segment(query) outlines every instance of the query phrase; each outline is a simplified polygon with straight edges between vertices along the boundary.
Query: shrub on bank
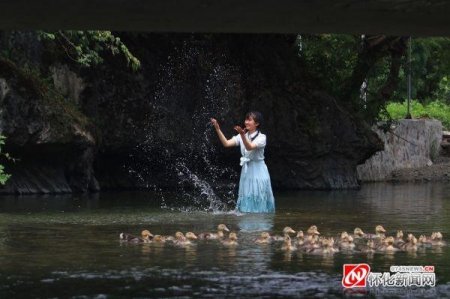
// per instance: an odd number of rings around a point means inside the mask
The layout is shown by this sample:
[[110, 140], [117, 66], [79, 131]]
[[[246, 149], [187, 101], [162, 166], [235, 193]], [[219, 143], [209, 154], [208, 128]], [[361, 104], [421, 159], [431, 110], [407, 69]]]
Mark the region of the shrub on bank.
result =
[[[442, 122], [443, 126], [446, 130], [450, 130], [450, 105], [438, 100], [433, 101], [426, 104], [423, 104], [416, 100], [411, 100], [411, 114], [413, 118], [431, 118], [439, 120]], [[388, 103], [386, 109], [392, 119], [401, 119], [405, 118], [407, 111], [407, 101], [402, 102], [404, 103], [394, 102]]]

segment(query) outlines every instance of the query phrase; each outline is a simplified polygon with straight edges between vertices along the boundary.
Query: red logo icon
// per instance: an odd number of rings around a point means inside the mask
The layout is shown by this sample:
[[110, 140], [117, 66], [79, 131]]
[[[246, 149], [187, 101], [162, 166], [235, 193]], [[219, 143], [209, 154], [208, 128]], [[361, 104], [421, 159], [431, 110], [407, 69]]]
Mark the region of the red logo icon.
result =
[[370, 265], [363, 263], [359, 264], [343, 264], [343, 276], [342, 283], [343, 287], [348, 288], [362, 287], [366, 287], [366, 281], [367, 277], [370, 272]]

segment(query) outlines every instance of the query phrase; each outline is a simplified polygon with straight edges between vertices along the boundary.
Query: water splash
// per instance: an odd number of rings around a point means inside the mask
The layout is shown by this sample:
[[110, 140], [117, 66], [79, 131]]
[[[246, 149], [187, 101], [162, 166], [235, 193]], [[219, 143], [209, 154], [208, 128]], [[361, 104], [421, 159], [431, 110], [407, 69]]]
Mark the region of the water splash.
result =
[[[217, 212], [231, 211], [235, 204], [237, 173], [234, 169], [220, 165], [212, 138], [218, 138], [210, 122], [211, 117], [222, 118], [230, 114], [229, 99], [236, 88], [234, 81], [230, 79], [237, 72], [233, 67], [224, 63], [223, 57], [219, 59], [206, 51], [198, 44], [192, 44], [185, 41], [182, 46], [169, 55], [164, 63], [160, 65], [159, 79], [154, 93], [147, 96], [153, 112], [148, 118], [148, 125], [143, 129], [147, 139], [136, 147], [136, 155], [130, 155], [130, 159], [135, 159], [136, 163], [127, 166], [128, 171], [136, 180], [141, 188], [153, 190], [160, 193], [163, 208], [185, 211], [199, 210]], [[181, 152], [169, 146], [171, 139], [170, 132], [163, 132], [164, 128], [173, 127], [173, 121], [178, 119], [175, 114], [177, 100], [185, 103], [186, 91], [186, 78], [197, 71], [199, 63], [203, 64], [201, 70], [206, 71], [198, 76], [198, 83], [203, 90], [202, 96], [188, 102], [194, 105], [189, 125], [191, 129], [190, 136], [179, 141]], [[164, 194], [167, 189], [173, 194], [173, 198], [165, 198]], [[155, 179], [155, 173], [160, 175]], [[142, 164], [142, 159], [147, 162]]]

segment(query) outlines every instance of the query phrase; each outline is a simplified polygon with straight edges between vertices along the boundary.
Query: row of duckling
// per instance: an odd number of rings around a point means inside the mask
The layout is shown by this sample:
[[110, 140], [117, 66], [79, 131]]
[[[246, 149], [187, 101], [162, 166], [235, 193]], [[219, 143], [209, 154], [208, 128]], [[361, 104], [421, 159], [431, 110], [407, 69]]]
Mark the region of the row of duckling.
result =
[[[375, 229], [375, 234], [366, 234], [359, 228], [355, 228], [353, 235], [343, 231], [336, 239], [333, 237], [321, 237], [316, 225], [309, 227], [305, 234], [302, 230], [296, 231], [289, 227], [285, 227], [283, 231], [284, 236], [281, 239], [280, 236], [272, 236], [267, 232], [263, 232], [260, 237], [254, 241], [259, 244], [267, 244], [276, 241], [284, 241], [281, 249], [287, 251], [300, 250], [307, 253], [316, 254], [333, 254], [340, 251], [359, 251], [365, 253], [373, 253], [377, 252], [386, 253], [393, 253], [399, 251], [403, 251], [412, 252], [416, 251], [421, 247], [442, 246], [446, 245], [441, 232], [433, 232], [431, 236], [421, 235], [418, 240], [412, 233], [408, 234], [407, 239], [403, 239], [404, 235], [402, 230], [397, 231], [396, 237], [391, 236], [385, 237], [386, 230], [379, 224]], [[292, 239], [290, 235], [296, 233], [296, 236]]]
[[[376, 226], [375, 230], [375, 234], [368, 234], [363, 232], [361, 228], [355, 228], [353, 234], [342, 232], [337, 238], [320, 236], [317, 226], [313, 225], [307, 229], [305, 234], [301, 229], [297, 232], [290, 227], [283, 228], [283, 235], [277, 235], [271, 236], [268, 232], [264, 232], [254, 241], [258, 244], [268, 244], [274, 242], [283, 242], [281, 249], [287, 251], [296, 250], [300, 250], [307, 253], [318, 254], [330, 254], [342, 251], [359, 251], [365, 253], [383, 252], [388, 253], [399, 251], [416, 251], [419, 247], [438, 246], [442, 246], [446, 245], [441, 232], [433, 232], [431, 236], [421, 235], [418, 240], [413, 234], [408, 234], [406, 241], [403, 238], [403, 231], [398, 230], [395, 238], [391, 236], [385, 237], [386, 230], [380, 225]], [[190, 245], [193, 241], [200, 240], [218, 240], [224, 245], [230, 246], [238, 245], [238, 238], [236, 232], [231, 232], [225, 224], [219, 224], [217, 228], [217, 232], [208, 232], [197, 234], [190, 232], [184, 234], [181, 232], [176, 232], [174, 236], [154, 235], [148, 230], [143, 230], [140, 237], [135, 236], [125, 233], [120, 233], [120, 240], [124, 242], [135, 243], [163, 243], [170, 242], [176, 245]], [[226, 237], [224, 232], [229, 232], [228, 237]], [[297, 234], [292, 239], [290, 234]]]
[[[156, 243], [163, 244], [167, 242], [171, 243], [175, 245], [182, 246], [190, 245], [196, 240], [219, 240], [223, 245], [232, 246], [237, 245], [237, 235], [235, 232], [231, 232], [225, 224], [219, 224], [217, 228], [217, 232], [207, 232], [201, 233], [197, 235], [192, 232], [188, 232], [184, 235], [181, 231], [176, 232], [174, 236], [170, 235], [167, 236], [163, 235], [156, 235], [152, 234], [149, 230], [144, 230], [141, 232], [141, 236], [136, 236], [126, 233], [120, 233], [119, 237], [120, 241], [124, 242], [137, 244], [142, 243]], [[225, 237], [225, 232], [229, 232], [228, 237]]]

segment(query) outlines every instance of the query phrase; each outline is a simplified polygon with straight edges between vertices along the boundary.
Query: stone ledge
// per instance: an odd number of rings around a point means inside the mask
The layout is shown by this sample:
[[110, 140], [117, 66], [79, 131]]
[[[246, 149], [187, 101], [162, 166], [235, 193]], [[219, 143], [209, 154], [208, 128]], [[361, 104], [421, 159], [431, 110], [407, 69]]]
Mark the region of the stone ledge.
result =
[[358, 180], [363, 181], [381, 181], [390, 179], [392, 172], [403, 169], [408, 169], [424, 167], [432, 165], [432, 160], [439, 156], [440, 145], [442, 137], [442, 126], [441, 122], [436, 120], [422, 119], [405, 120], [399, 120], [398, 125], [390, 132], [385, 133], [380, 130], [375, 130], [384, 143], [386, 148], [382, 151], [378, 152], [363, 164], [357, 167]]

